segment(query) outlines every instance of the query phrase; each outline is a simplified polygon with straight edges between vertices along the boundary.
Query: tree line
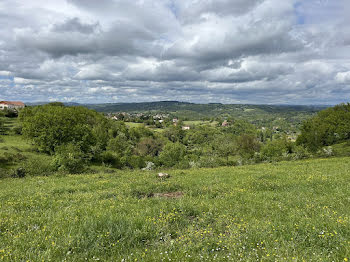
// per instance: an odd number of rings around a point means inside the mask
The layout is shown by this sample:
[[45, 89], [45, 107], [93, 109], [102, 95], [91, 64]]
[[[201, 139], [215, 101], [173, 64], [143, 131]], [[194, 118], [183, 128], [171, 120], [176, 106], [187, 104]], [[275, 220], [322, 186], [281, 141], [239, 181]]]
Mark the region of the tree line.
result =
[[21, 134], [34, 146], [37, 151], [53, 156], [52, 160], [49, 164], [50, 170], [74, 173], [83, 172], [89, 164], [103, 165], [115, 168], [149, 169], [159, 167], [171, 168], [212, 167], [284, 160], [300, 159], [309, 157], [323, 147], [349, 140], [350, 136], [350, 104], [343, 104], [322, 111], [303, 123], [300, 134], [296, 142], [292, 142], [285, 135], [273, 139], [270, 134], [241, 119], [232, 119], [230, 125], [226, 127], [220, 127], [207, 125], [195, 127], [190, 130], [182, 130], [180, 125], [170, 127], [161, 132], [157, 132], [145, 127], [127, 127], [123, 121], [117, 121], [108, 119], [103, 115], [93, 110], [78, 106], [65, 106], [59, 102], [45, 105], [28, 107], [20, 111], [19, 117], [22, 127]]

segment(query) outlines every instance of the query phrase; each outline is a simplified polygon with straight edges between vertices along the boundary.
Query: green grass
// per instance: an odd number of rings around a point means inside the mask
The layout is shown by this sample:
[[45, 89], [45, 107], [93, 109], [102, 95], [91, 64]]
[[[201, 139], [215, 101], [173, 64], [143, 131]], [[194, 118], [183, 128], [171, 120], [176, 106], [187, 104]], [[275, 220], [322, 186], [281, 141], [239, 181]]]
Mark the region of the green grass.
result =
[[146, 126], [142, 123], [129, 122], [125, 122], [125, 125], [129, 127], [141, 127]]
[[[7, 179], [0, 180], [0, 261], [123, 261], [208, 261], [343, 261], [350, 258], [350, 158], [334, 158], [227, 168], [169, 171], [171, 178], [159, 181], [154, 172], [138, 172], [119, 171], [113, 174], [99, 174]], [[173, 193], [177, 198], [159, 197], [161, 193]]]
[[[47, 155], [38, 153], [39, 152], [34, 151], [32, 145], [29, 144], [22, 136], [18, 135], [0, 135], [0, 138], [2, 142], [0, 142], [0, 156], [6, 154], [11, 154], [18, 155], [18, 154], [22, 156], [26, 159], [29, 159], [34, 157], [38, 158], [38, 157], [43, 159], [43, 162], [51, 158]], [[14, 163], [16, 167], [19, 162], [18, 163]]]
[[219, 123], [215, 121], [212, 122], [208, 121], [203, 121], [197, 120], [199, 121], [183, 121], [183, 123], [184, 125], [193, 126], [208, 125], [215, 126]]

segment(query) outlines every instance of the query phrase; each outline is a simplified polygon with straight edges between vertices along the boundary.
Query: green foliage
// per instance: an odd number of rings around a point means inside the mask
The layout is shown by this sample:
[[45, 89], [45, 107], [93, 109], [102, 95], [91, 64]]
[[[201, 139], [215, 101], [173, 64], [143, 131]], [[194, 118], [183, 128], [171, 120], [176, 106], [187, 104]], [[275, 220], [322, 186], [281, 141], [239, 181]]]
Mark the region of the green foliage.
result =
[[12, 175], [10, 175], [14, 178], [24, 178], [26, 175], [26, 171], [25, 169], [20, 167], [21, 168], [17, 168], [12, 171]]
[[66, 173], [70, 173], [74, 174], [77, 173], [81, 173], [85, 170], [88, 163], [88, 159], [86, 155], [81, 149], [80, 147], [72, 143], [68, 143], [70, 144], [61, 145], [57, 147], [56, 146], [56, 151], [53, 164], [56, 169], [57, 170]]
[[16, 153], [10, 152], [5, 152], [1, 155], [0, 156], [0, 164], [3, 166], [8, 165], [12, 165], [16, 163], [20, 162], [24, 160], [26, 160], [26, 156], [21, 153], [17, 152]]
[[57, 167], [51, 160], [46, 157], [42, 156], [37, 156], [29, 158], [27, 161], [26, 160], [22, 166], [28, 176], [47, 176], [51, 175], [55, 172]]
[[176, 126], [172, 126], [164, 132], [164, 136], [170, 141], [174, 143], [177, 142], [182, 142], [184, 137], [185, 137], [185, 131], [183, 130], [182, 129], [180, 125]]
[[229, 121], [230, 125], [223, 130], [227, 133], [229, 133], [238, 136], [246, 134], [250, 135], [254, 135], [257, 133], [256, 128], [255, 126], [244, 120], [234, 119], [236, 120], [233, 120]]
[[160, 152], [162, 149], [162, 143], [159, 139], [155, 139], [150, 137], [144, 137], [146, 138], [142, 138], [139, 143], [137, 143], [135, 150], [136, 154], [142, 156], [150, 156], [155, 157], [153, 156], [158, 156]]
[[182, 144], [178, 142], [174, 143], [168, 143], [164, 146], [163, 150], [160, 154], [159, 158], [162, 164], [167, 167], [172, 167], [176, 165], [183, 160], [186, 154], [186, 147]]
[[222, 157], [226, 158], [227, 162], [229, 157], [229, 156], [234, 154], [236, 151], [236, 149], [235, 136], [231, 134], [223, 134], [219, 136], [218, 136], [214, 139], [212, 143], [213, 153], [215, 153]]
[[122, 155], [127, 153], [125, 152], [130, 152], [132, 144], [131, 143], [128, 139], [124, 133], [122, 133], [114, 138], [113, 138], [108, 141], [107, 150], [112, 151], [117, 154]]
[[145, 167], [146, 166], [146, 162], [144, 158], [141, 156], [133, 155], [129, 155], [131, 156], [126, 156], [122, 158], [122, 161], [126, 167], [133, 169], [140, 169]]
[[68, 143], [73, 143], [79, 146], [83, 152], [89, 152], [91, 146], [98, 144], [104, 147], [106, 143], [106, 139], [108, 130], [107, 121], [102, 115], [88, 109], [81, 107], [67, 107], [51, 105], [45, 105], [32, 108], [26, 108], [20, 112], [20, 118], [23, 123], [23, 135], [27, 138], [33, 141], [40, 151], [53, 154], [58, 146]]
[[122, 164], [119, 155], [113, 152], [109, 151], [105, 151], [101, 153], [98, 158], [99, 162], [100, 162], [105, 165], [115, 168], [122, 168]]
[[311, 151], [315, 152], [319, 149], [324, 146], [329, 146], [341, 142], [345, 141], [350, 139], [350, 103], [346, 104], [341, 104], [336, 106], [332, 108], [329, 108], [320, 112], [314, 117], [304, 122], [304, 123], [301, 129], [301, 133], [297, 140], [297, 144], [302, 144], [308, 147]]
[[249, 159], [253, 158], [254, 154], [260, 150], [260, 146], [261, 146], [256, 137], [257, 136], [246, 134], [239, 136], [236, 141], [237, 146], [237, 150], [240, 156], [245, 159]]
[[274, 161], [287, 160], [288, 156], [290, 156], [290, 154], [294, 152], [293, 149], [293, 143], [289, 141], [285, 138], [281, 138], [283, 139], [279, 139], [267, 142], [266, 144], [262, 146], [262, 148], [260, 152], [260, 156], [263, 161]]

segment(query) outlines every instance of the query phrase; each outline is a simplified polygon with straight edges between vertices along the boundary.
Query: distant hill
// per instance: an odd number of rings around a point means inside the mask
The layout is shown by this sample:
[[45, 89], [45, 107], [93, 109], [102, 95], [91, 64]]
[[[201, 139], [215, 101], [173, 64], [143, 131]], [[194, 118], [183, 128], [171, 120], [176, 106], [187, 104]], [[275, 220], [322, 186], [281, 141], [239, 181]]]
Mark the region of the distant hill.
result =
[[[83, 106], [104, 113], [115, 113], [119, 112], [136, 113], [136, 112], [150, 114], [163, 113], [178, 117], [185, 120], [206, 120], [216, 118], [228, 118], [232, 117], [237, 118], [242, 118], [260, 126], [265, 126], [266, 122], [270, 122], [274, 120], [283, 119], [290, 123], [300, 123], [316, 113], [328, 107], [329, 106], [321, 106], [289, 105], [260, 105], [238, 104], [222, 104], [218, 103], [198, 104], [186, 102], [172, 101], [161, 101], [157, 102], [127, 103], [114, 103], [92, 104], [81, 104], [73, 102], [63, 103], [68, 106]], [[45, 104], [45, 102], [28, 104], [29, 105], [36, 105]], [[277, 125], [281, 124], [275, 123]]]
[[95, 104], [83, 104], [87, 107], [101, 112], [124, 112], [157, 111], [175, 111], [188, 110], [198, 112], [203, 112], [214, 111], [221, 110], [219, 111], [244, 110], [251, 109], [262, 110], [268, 112], [286, 112], [299, 111], [316, 112], [323, 109], [329, 106], [315, 106], [293, 105], [255, 105], [233, 104], [210, 103], [208, 104], [198, 104], [185, 102], [173, 101], [160, 101], [158, 102], [127, 103], [117, 103]]

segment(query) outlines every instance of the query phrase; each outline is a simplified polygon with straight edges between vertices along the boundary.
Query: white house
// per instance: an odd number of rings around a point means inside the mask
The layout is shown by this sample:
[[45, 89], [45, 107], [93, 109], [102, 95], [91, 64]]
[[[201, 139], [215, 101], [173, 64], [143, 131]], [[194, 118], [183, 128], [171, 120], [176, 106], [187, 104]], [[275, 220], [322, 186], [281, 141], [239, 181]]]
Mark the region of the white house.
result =
[[23, 102], [17, 101], [0, 101], [0, 110], [9, 109], [13, 109], [17, 110], [25, 107], [25, 104]]

